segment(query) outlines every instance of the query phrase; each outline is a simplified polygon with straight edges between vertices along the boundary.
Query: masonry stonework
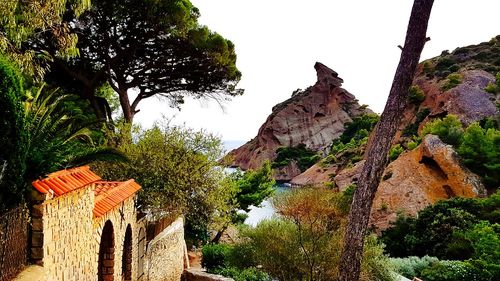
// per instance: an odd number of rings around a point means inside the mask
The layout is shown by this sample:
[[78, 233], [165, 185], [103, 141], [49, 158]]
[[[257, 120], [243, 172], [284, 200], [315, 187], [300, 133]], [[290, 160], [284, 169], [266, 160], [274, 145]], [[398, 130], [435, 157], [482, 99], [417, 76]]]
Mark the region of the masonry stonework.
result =
[[92, 228], [92, 212], [94, 205], [94, 195], [93, 191], [87, 188], [83, 188], [50, 200], [46, 200], [43, 204], [43, 263], [45, 276], [45, 280], [96, 280], [92, 277], [94, 270], [93, 262], [94, 252], [94, 240]]
[[81, 281], [115, 281], [126, 280], [177, 281], [181, 279], [186, 259], [186, 249], [184, 239], [183, 220], [179, 219], [147, 243], [145, 219], [138, 221], [135, 203], [135, 194], [141, 187], [132, 180], [124, 182], [103, 182], [85, 166], [52, 174], [48, 178], [35, 181], [33, 185], [39, 193], [32, 211], [33, 219], [32, 223], [31, 256], [36, 263], [43, 266], [43, 274], [39, 280], [56, 281], [76, 280]]
[[154, 281], [167, 281], [180, 280], [184, 269], [184, 265], [187, 259], [186, 254], [186, 249], [184, 237], [183, 219], [179, 218], [148, 243], [145, 261], [145, 280]]

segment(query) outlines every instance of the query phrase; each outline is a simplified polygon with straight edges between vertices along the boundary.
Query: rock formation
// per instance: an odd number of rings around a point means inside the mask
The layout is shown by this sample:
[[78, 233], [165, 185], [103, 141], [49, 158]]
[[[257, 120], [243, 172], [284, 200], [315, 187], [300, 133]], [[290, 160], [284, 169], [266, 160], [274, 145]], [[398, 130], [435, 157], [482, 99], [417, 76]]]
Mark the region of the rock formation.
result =
[[[245, 169], [254, 169], [260, 167], [265, 160], [273, 160], [276, 156], [276, 149], [283, 146], [292, 147], [302, 144], [315, 151], [321, 151], [330, 145], [332, 140], [340, 136], [344, 129], [344, 124], [352, 120], [352, 118], [366, 113], [372, 113], [366, 107], [360, 106], [354, 96], [341, 87], [343, 81], [336, 72], [320, 63], [316, 63], [317, 81], [315, 85], [303, 91], [295, 92], [290, 99], [275, 106], [272, 113], [261, 127], [256, 137], [241, 147], [232, 151], [228, 155], [232, 161], [232, 165]], [[293, 167], [286, 167], [278, 171], [278, 179], [288, 180], [299, 174], [300, 170]]]
[[[456, 153], [451, 146], [443, 143], [437, 136], [427, 135], [420, 146], [414, 150], [405, 153], [388, 165], [385, 171], [374, 200], [371, 213], [371, 224], [377, 229], [384, 229], [388, 227], [390, 222], [395, 220], [399, 211], [409, 215], [415, 216], [418, 211], [439, 200], [454, 197], [479, 197], [486, 196], [486, 191], [479, 177], [461, 164]], [[349, 173], [349, 171], [342, 172]]]

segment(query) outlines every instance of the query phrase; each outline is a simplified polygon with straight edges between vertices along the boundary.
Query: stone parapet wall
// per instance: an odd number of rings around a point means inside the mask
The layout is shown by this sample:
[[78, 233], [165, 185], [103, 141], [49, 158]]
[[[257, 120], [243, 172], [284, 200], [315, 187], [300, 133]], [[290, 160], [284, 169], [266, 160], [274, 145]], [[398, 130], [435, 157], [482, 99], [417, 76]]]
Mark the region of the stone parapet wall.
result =
[[187, 258], [186, 245], [185, 247], [184, 234], [183, 219], [179, 218], [148, 243], [145, 259], [145, 275], [143, 280], [154, 281], [176, 281], [181, 280], [181, 278]]
[[198, 269], [187, 269], [183, 274], [183, 276], [182, 281], [234, 281], [234, 279], [225, 277], [224, 276], [207, 273]]
[[[42, 209], [35, 212], [43, 211], [42, 218], [35, 218], [33, 225], [32, 243], [34, 254], [40, 254], [36, 252], [36, 247], [43, 246], [43, 264], [45, 280], [96, 280], [94, 272], [95, 242], [92, 225], [92, 212], [94, 205], [94, 192], [88, 188], [85, 188], [45, 201], [42, 205]], [[43, 232], [36, 231], [43, 226]], [[37, 220], [41, 219], [41, 223]]]

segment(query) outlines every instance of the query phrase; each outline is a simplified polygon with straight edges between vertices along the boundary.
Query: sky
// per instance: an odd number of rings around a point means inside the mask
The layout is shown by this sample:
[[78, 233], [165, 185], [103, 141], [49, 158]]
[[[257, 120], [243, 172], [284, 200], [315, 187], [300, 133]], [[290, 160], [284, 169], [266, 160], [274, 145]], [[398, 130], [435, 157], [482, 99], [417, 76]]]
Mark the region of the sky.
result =
[[[140, 111], [134, 119], [147, 128], [157, 120], [166, 117], [173, 124], [183, 124], [188, 127], [216, 134], [226, 141], [233, 140], [247, 141], [256, 136], [259, 128], [263, 124], [275, 105], [289, 98], [294, 90], [307, 88], [316, 82], [314, 63], [319, 61], [336, 71], [344, 81], [343, 88], [355, 95], [361, 104], [366, 104], [377, 113], [382, 113], [401, 52], [397, 45], [403, 45], [413, 0], [214, 0], [190, 0], [202, 12], [199, 22], [233, 42], [238, 56], [237, 66], [243, 75], [238, 87], [245, 89], [244, 95], [224, 103], [222, 107], [215, 102], [187, 99], [181, 110], [171, 109], [167, 102], [152, 98], [142, 101], [139, 105]], [[500, 33], [500, 0], [435, 0], [427, 33], [431, 39], [425, 47], [420, 60], [438, 56], [442, 51], [487, 41]]]

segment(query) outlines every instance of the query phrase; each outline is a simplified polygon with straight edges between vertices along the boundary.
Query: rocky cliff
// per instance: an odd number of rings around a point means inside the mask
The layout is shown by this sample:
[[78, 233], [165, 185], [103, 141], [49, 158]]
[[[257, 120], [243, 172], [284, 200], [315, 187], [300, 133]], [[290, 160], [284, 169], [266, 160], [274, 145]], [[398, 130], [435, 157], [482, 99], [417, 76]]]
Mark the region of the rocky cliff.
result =
[[[495, 73], [500, 72], [500, 36], [489, 42], [457, 49], [450, 53], [445, 51], [441, 56], [428, 60], [420, 64], [413, 82], [423, 95], [419, 99], [410, 101], [402, 119], [398, 132], [393, 142], [404, 144], [417, 134], [428, 121], [451, 114], [457, 116], [464, 126], [491, 116], [499, 120], [499, 109], [500, 93], [488, 93], [484, 88], [495, 83]], [[428, 135], [417, 149], [403, 153], [387, 167], [375, 198], [371, 213], [371, 224], [377, 229], [387, 228], [390, 222], [395, 220], [398, 212], [414, 215], [420, 210], [438, 200], [456, 196], [465, 197], [485, 196], [486, 192], [480, 178], [462, 165], [452, 147], [441, 142], [438, 137]], [[351, 184], [356, 183], [363, 166], [364, 160], [347, 167], [334, 163], [326, 164], [321, 161], [290, 181], [295, 185], [334, 185], [341, 191]]]
[[[232, 161], [232, 165], [245, 169], [254, 169], [260, 167], [265, 160], [275, 160], [277, 147], [294, 147], [301, 144], [314, 151], [322, 151], [330, 145], [332, 141], [340, 136], [344, 129], [344, 123], [351, 121], [353, 117], [372, 112], [364, 106], [360, 106], [354, 96], [341, 87], [343, 81], [336, 72], [320, 63], [316, 63], [317, 81], [313, 86], [303, 91], [295, 91], [291, 98], [275, 106], [266, 121], [260, 128], [256, 137], [244, 145], [230, 152], [228, 156]], [[277, 171], [278, 180], [288, 180], [301, 173], [296, 164], [294, 162]]]

